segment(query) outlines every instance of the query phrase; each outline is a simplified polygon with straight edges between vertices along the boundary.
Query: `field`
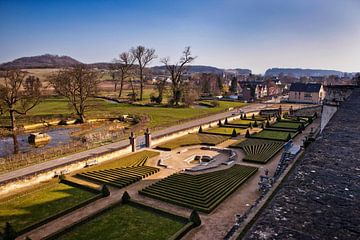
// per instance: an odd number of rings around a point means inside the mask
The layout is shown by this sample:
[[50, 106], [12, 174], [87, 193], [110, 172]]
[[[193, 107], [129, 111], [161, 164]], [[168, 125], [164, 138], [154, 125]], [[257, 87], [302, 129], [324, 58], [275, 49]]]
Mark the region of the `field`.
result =
[[217, 128], [212, 128], [204, 130], [203, 133], [213, 134], [217, 134], [222, 135], [231, 136], [234, 129], [235, 129], [236, 133], [239, 134], [244, 134], [246, 133], [246, 129], [237, 128], [227, 127], [215, 127]]
[[161, 215], [151, 211], [125, 204], [114, 208], [100, 215], [92, 220], [73, 229], [73, 230], [59, 238], [63, 240], [77, 240], [100, 239], [120, 239], [133, 240], [142, 239], [153, 240], [168, 239], [184, 226], [185, 223]]
[[[91, 110], [86, 113], [86, 117], [89, 119], [93, 118], [118, 117], [125, 114], [144, 115], [148, 116], [150, 121], [148, 127], [154, 128], [155, 127], [162, 127], [171, 125], [179, 122], [180, 121], [185, 121], [210, 114], [212, 114], [223, 111], [230, 107], [240, 107], [245, 105], [244, 103], [219, 101], [219, 106], [212, 108], [195, 108], [191, 107], [187, 108], [175, 108], [163, 106], [144, 106], [125, 103], [113, 103], [100, 99], [92, 99], [89, 101], [92, 106]], [[69, 106], [65, 98], [55, 97], [51, 97], [43, 100], [40, 104], [35, 107], [25, 116], [18, 116], [18, 120], [19, 124], [39, 122], [43, 119], [53, 119], [75, 117], [73, 110]], [[9, 117], [4, 115], [0, 117], [0, 125], [9, 125]]]
[[280, 121], [282, 122], [276, 122], [275, 124], [271, 125], [271, 127], [280, 128], [298, 129], [301, 125], [301, 123], [286, 122]]
[[248, 166], [239, 165], [235, 165], [229, 169], [196, 175], [192, 175], [183, 173], [177, 173], [161, 180], [150, 186], [143, 189], [139, 193], [146, 196], [157, 199], [177, 205], [209, 213], [216, 208], [219, 204], [257, 171], [257, 168]]
[[245, 153], [246, 155], [244, 159], [242, 160], [246, 161], [258, 163], [265, 163], [267, 162], [276, 154], [283, 148], [284, 143], [279, 141], [273, 141], [257, 139], [250, 139], [252, 138], [239, 142], [232, 145], [230, 146], [236, 148], [241, 148]]
[[26, 227], [46, 218], [54, 214], [58, 213], [76, 205], [94, 196], [94, 194], [90, 192], [64, 184], [52, 181], [52, 182], [40, 184], [36, 187], [25, 192], [10, 196], [5, 199], [0, 199], [0, 229], [5, 225], [5, 222], [9, 222], [14, 227], [16, 231], [22, 230]]
[[160, 154], [157, 152], [145, 150], [137, 153], [132, 154], [99, 166], [96, 166], [87, 171], [76, 174], [76, 177], [83, 179], [97, 182], [114, 186], [120, 188], [127, 186], [159, 171], [159, 169], [154, 167], [146, 166], [146, 162], [148, 158], [153, 157]]
[[166, 150], [171, 151], [169, 150], [175, 149], [179, 147], [195, 145], [209, 145], [214, 146], [225, 141], [230, 137], [218, 135], [204, 134], [199, 133], [197, 134], [188, 134], [182, 137], [177, 138], [174, 140], [169, 141], [158, 146], [156, 147], [159, 149]]
[[253, 138], [258, 138], [270, 140], [275, 140], [286, 141], [287, 139], [289, 133], [292, 139], [295, 135], [296, 134], [292, 132], [280, 131], [265, 130], [267, 129], [264, 130], [251, 136]]

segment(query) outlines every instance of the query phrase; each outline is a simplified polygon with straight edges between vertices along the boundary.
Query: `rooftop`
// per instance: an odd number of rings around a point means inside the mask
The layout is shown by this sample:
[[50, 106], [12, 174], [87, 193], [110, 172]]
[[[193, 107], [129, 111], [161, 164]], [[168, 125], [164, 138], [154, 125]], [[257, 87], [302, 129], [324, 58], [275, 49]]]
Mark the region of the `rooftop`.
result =
[[290, 87], [290, 91], [301, 92], [319, 92], [321, 88], [321, 84], [315, 83], [292, 83]]

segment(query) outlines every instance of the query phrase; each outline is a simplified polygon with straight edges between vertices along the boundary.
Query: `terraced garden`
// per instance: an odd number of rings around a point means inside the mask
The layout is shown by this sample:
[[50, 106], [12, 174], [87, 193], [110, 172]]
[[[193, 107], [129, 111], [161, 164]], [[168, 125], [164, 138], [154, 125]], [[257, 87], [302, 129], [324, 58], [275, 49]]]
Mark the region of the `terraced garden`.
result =
[[158, 168], [147, 166], [138, 166], [136, 167], [116, 168], [112, 169], [93, 171], [86, 172], [77, 174], [76, 177], [105, 184], [106, 184], [120, 188], [127, 186], [144, 178], [156, 173], [160, 170]]
[[14, 227], [15, 231], [19, 231], [33, 224], [53, 215], [63, 211], [95, 196], [95, 194], [91, 192], [79, 188], [56, 182], [58, 181], [52, 181], [50, 182], [38, 184], [35, 188], [27, 189], [29, 190], [4, 198], [0, 198], [0, 229], [8, 222]]
[[146, 166], [147, 159], [158, 155], [160, 153], [152, 151], [145, 150], [140, 152], [129, 155], [113, 161], [107, 164], [102, 164], [102, 165], [91, 168], [91, 171], [85, 171], [74, 175], [79, 178], [113, 186], [120, 188], [127, 186], [144, 178], [153, 174], [157, 173], [160, 169], [154, 167]]
[[240, 134], [244, 134], [246, 133], [246, 129], [239, 128], [227, 127], [215, 127], [217, 128], [212, 128], [204, 130], [203, 133], [208, 134], [213, 134], [227, 136], [232, 136], [234, 128], [235, 130], [237, 135]]
[[258, 163], [267, 163], [272, 158], [283, 148], [284, 144], [283, 142], [279, 141], [273, 141], [258, 139], [251, 139], [251, 138], [244, 141], [239, 142], [232, 145], [229, 147], [240, 148], [244, 151], [246, 155], [244, 159], [242, 160], [246, 161]]
[[107, 239], [118, 239], [135, 240], [140, 239], [157, 240], [168, 239], [183, 227], [186, 223], [173, 218], [167, 217], [150, 210], [139, 208], [127, 204], [119, 206], [107, 211], [93, 219], [83, 224], [76, 227], [72, 230], [57, 239], [70, 240]]
[[288, 141], [287, 140], [289, 133], [291, 138], [292, 138], [297, 134], [294, 132], [279, 131], [267, 130], [266, 129], [262, 131], [255, 134], [250, 137], [253, 138], [269, 140], [286, 141]]
[[297, 129], [303, 124], [301, 123], [291, 122], [283, 121], [279, 121], [281, 122], [277, 122], [271, 125], [271, 127], [276, 128], [284, 128], [293, 129]]
[[214, 146], [223, 142], [230, 138], [226, 136], [217, 135], [205, 134], [197, 133], [199, 134], [188, 134], [182, 137], [169, 141], [158, 146], [157, 147], [158, 149], [170, 151], [170, 150], [175, 149], [181, 147], [195, 145], [207, 145]]
[[242, 184], [252, 176], [259, 169], [255, 167], [239, 165], [237, 164], [228, 169], [207, 173], [196, 175], [181, 173], [177, 173], [161, 180], [150, 186], [138, 192], [145, 196], [157, 199], [181, 206], [201, 211], [206, 213], [210, 213], [213, 210], [224, 200]]

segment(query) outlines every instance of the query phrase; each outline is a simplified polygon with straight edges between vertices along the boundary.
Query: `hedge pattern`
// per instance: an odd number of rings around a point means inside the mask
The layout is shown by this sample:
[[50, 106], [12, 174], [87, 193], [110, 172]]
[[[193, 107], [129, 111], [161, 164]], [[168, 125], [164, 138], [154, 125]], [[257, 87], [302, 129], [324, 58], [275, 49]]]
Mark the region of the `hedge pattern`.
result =
[[160, 170], [158, 168], [147, 166], [134, 166], [136, 167], [118, 168], [86, 172], [78, 174], [76, 176], [83, 179], [99, 182], [103, 184], [106, 184], [120, 188], [127, 186], [144, 178], [156, 173]]
[[257, 139], [247, 139], [246, 141], [242, 141], [242, 142], [231, 145], [231, 147], [240, 148], [244, 151], [246, 155], [244, 159], [242, 160], [246, 161], [258, 163], [266, 163], [273, 157], [283, 148], [284, 144], [283, 142]]
[[181, 173], [177, 173], [161, 180], [152, 185], [143, 189], [139, 193], [146, 196], [168, 202], [177, 205], [193, 209], [207, 213], [209, 213], [213, 210], [227, 197], [255, 173], [259, 169], [255, 167], [239, 165], [235, 164], [234, 166], [228, 169], [196, 175]]

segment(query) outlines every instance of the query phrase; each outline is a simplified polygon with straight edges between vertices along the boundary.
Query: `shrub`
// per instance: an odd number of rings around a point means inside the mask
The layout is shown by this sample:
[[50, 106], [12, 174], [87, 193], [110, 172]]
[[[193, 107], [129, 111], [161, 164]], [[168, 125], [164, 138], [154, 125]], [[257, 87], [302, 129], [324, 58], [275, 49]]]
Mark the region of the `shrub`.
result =
[[126, 204], [127, 203], [129, 202], [131, 198], [127, 191], [125, 191], [122, 197], [122, 203]]
[[101, 190], [102, 196], [106, 197], [110, 195], [110, 192], [107, 186], [105, 185], [103, 185]]
[[244, 118], [247, 118], [246, 113], [244, 113]]
[[228, 124], [228, 120], [229, 119], [225, 118], [225, 124]]
[[277, 116], [277, 120], [278, 122], [281, 121], [281, 117], [279, 116]]
[[200, 126], [198, 132], [201, 133], [203, 132], [202, 126]]
[[249, 138], [250, 137], [250, 133], [248, 129], [245, 135], [246, 138]]
[[308, 117], [308, 122], [310, 125], [313, 121], [312, 117]]
[[255, 121], [253, 125], [253, 127], [258, 127], [258, 124], [256, 120]]
[[232, 137], [236, 137], [237, 135], [236, 130], [234, 128], [231, 135]]
[[291, 134], [289, 133], [286, 139], [286, 141], [290, 141], [291, 139]]
[[220, 128], [222, 125], [221, 120], [219, 120], [218, 125]]
[[253, 127], [252, 123], [250, 122], [248, 125], [248, 126], [251, 130]]
[[270, 124], [269, 120], [267, 120], [266, 125], [267, 128], [270, 127]]
[[189, 220], [194, 223], [195, 227], [200, 226], [201, 224], [201, 220], [199, 215], [197, 211], [195, 210], [193, 210], [190, 216], [190, 219]]
[[60, 176], [59, 174], [59, 178], [60, 182], [61, 180], [65, 180], [66, 178], [67, 177], [63, 174], [61, 174]]
[[14, 240], [16, 237], [16, 233], [15, 231], [9, 222], [6, 222], [3, 235], [3, 239], [6, 240]]
[[255, 119], [255, 115], [253, 113], [252, 115], [252, 119], [254, 120]]

